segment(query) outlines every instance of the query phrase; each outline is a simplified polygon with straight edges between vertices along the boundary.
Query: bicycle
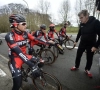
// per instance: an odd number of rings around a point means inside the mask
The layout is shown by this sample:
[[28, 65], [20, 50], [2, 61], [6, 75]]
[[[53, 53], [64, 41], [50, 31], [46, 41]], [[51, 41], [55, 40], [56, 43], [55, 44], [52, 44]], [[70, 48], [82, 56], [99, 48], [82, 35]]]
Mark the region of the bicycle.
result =
[[[41, 75], [39, 77], [35, 78], [32, 76], [32, 71], [29, 67], [25, 69], [24, 67], [23, 69], [23, 65], [21, 69], [22, 73], [22, 80], [24, 84], [24, 82], [28, 83], [26, 85], [30, 83], [30, 82], [32, 83], [28, 86], [32, 87], [27, 89], [24, 85], [23, 83], [21, 87], [20, 90], [34, 90], [32, 89], [37, 90], [62, 90], [62, 88], [61, 84], [57, 78], [55, 76], [43, 71], [43, 69], [42, 68], [38, 66], [39, 62], [39, 61], [34, 65], [37, 65], [37, 68], [40, 69], [41, 73]], [[11, 61], [9, 59], [8, 63], [9, 71], [10, 69]]]
[[54, 46], [50, 46], [50, 48], [53, 52], [55, 56], [55, 58], [57, 58], [59, 54], [59, 53], [64, 54], [64, 50], [62, 46], [59, 44], [59, 41], [56, 37], [54, 41], [55, 43], [55, 45]]
[[71, 39], [72, 35], [70, 36], [68, 37], [70, 38], [66, 37], [63, 41], [63, 45], [69, 50], [70, 50], [74, 49], [75, 45], [74, 46], [74, 41]]
[[55, 62], [55, 58], [54, 54], [50, 49], [46, 48], [45, 47], [44, 45], [40, 45], [40, 49], [34, 50], [33, 51], [33, 55], [32, 53], [33, 56], [43, 58], [41, 59], [45, 60], [45, 64], [49, 65]]

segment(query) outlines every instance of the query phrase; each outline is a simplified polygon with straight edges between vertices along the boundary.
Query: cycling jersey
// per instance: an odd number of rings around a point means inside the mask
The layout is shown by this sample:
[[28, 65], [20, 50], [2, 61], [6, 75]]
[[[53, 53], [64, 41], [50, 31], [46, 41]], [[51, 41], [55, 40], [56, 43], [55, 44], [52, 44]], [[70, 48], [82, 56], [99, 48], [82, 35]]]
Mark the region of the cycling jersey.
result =
[[32, 36], [39, 38], [40, 37], [44, 36], [45, 40], [47, 41], [46, 33], [43, 33], [42, 30], [36, 30], [38, 31], [32, 32]]
[[66, 34], [66, 28], [62, 27], [64, 28], [61, 28], [59, 32], [59, 36], [60, 36], [64, 37]]
[[57, 30], [48, 30], [48, 39], [50, 40], [54, 40], [55, 38], [54, 39], [54, 34], [55, 32], [58, 37], [58, 35], [56, 31]]
[[[42, 37], [44, 37], [45, 41], [43, 42], [47, 41], [47, 39], [46, 34], [41, 31], [42, 30], [38, 30], [34, 32], [32, 32], [32, 36], [33, 36], [41, 40]], [[31, 48], [35, 45], [42, 44], [42, 43], [35, 41], [36, 42], [32, 41], [29, 41], [29, 45], [30, 43], [29, 47]]]
[[23, 32], [23, 33], [16, 30], [12, 30], [12, 31], [8, 33], [5, 37], [5, 39], [9, 47], [9, 56], [12, 61], [12, 62], [15, 66], [17, 68], [21, 68], [22, 64], [25, 63], [31, 67], [35, 66], [34, 65], [34, 64], [29, 61], [32, 59], [32, 56], [26, 54], [26, 49], [27, 39], [31, 40], [35, 42], [41, 42], [42, 44], [42, 41], [40, 41], [34, 37], [30, 34], [26, 32]]

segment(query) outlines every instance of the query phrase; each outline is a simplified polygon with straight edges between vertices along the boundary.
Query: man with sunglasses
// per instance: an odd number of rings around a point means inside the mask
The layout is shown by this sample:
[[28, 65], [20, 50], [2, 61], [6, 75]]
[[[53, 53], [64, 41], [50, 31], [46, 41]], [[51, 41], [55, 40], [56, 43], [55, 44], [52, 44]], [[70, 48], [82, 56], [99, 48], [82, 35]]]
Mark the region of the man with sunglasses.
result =
[[34, 42], [48, 43], [46, 42], [41, 41], [37, 38], [36, 38], [30, 34], [25, 31], [26, 29], [26, 21], [24, 17], [22, 15], [18, 14], [14, 14], [9, 17], [9, 21], [11, 24], [12, 31], [8, 33], [5, 37], [5, 39], [9, 48], [9, 57], [11, 62], [10, 67], [12, 75], [13, 81], [13, 86], [12, 90], [19, 90], [19, 87], [20, 89], [22, 83], [21, 68], [23, 63], [25, 63], [31, 68], [33, 72], [32, 74], [35, 78], [36, 77], [40, 76], [40, 72], [35, 65], [35, 63], [39, 60], [41, 60], [41, 65], [43, 61], [43, 60], [40, 59], [30, 55], [26, 54], [26, 49], [27, 39], [32, 40]]
[[[80, 37], [80, 41], [79, 46], [77, 52], [75, 63], [75, 66], [71, 68], [71, 71], [79, 70], [78, 69], [80, 65], [81, 58], [84, 51], [86, 50], [86, 56], [87, 60], [85, 68], [85, 73], [86, 73], [88, 77], [92, 78], [92, 73], [91, 75], [90, 70], [92, 65], [94, 52], [95, 52], [100, 44], [100, 24], [99, 20], [98, 20], [93, 16], [89, 16], [89, 14], [87, 10], [84, 10], [80, 11], [78, 15], [80, 20], [80, 24], [78, 33], [76, 39], [75, 44], [75, 46], [78, 41]], [[98, 38], [97, 40], [97, 36], [98, 34]]]

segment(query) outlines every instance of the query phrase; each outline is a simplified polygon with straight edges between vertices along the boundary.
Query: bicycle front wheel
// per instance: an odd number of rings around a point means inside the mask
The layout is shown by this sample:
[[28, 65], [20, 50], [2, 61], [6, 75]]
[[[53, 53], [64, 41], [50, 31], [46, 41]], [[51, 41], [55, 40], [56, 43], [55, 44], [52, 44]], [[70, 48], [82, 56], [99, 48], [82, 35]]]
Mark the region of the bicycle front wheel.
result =
[[57, 58], [59, 54], [58, 48], [54, 46], [52, 46], [51, 49], [53, 52], [55, 56], [55, 58]]
[[74, 41], [70, 39], [68, 41], [67, 39], [64, 43], [66, 48], [70, 50], [73, 49], [74, 49], [75, 45], [74, 47]]
[[44, 63], [45, 61], [45, 64], [51, 64], [55, 62], [55, 58], [54, 54], [51, 50], [47, 49], [43, 49], [45, 50], [40, 51], [40, 56], [44, 61], [45, 59]]
[[42, 76], [35, 79], [33, 79], [33, 83], [35, 87], [36, 90], [62, 90], [62, 87], [58, 79], [54, 76], [45, 72], [44, 71]]

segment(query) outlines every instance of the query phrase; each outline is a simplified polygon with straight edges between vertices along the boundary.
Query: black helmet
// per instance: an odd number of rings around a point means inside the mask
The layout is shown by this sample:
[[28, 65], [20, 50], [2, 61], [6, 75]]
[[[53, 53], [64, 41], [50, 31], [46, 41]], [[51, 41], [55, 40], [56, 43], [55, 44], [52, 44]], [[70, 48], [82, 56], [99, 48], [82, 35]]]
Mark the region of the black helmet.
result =
[[11, 23], [15, 23], [26, 22], [25, 18], [20, 14], [12, 14], [9, 18], [9, 22]]
[[43, 24], [39, 27], [42, 29], [46, 30], [46, 26], [47, 25]]

